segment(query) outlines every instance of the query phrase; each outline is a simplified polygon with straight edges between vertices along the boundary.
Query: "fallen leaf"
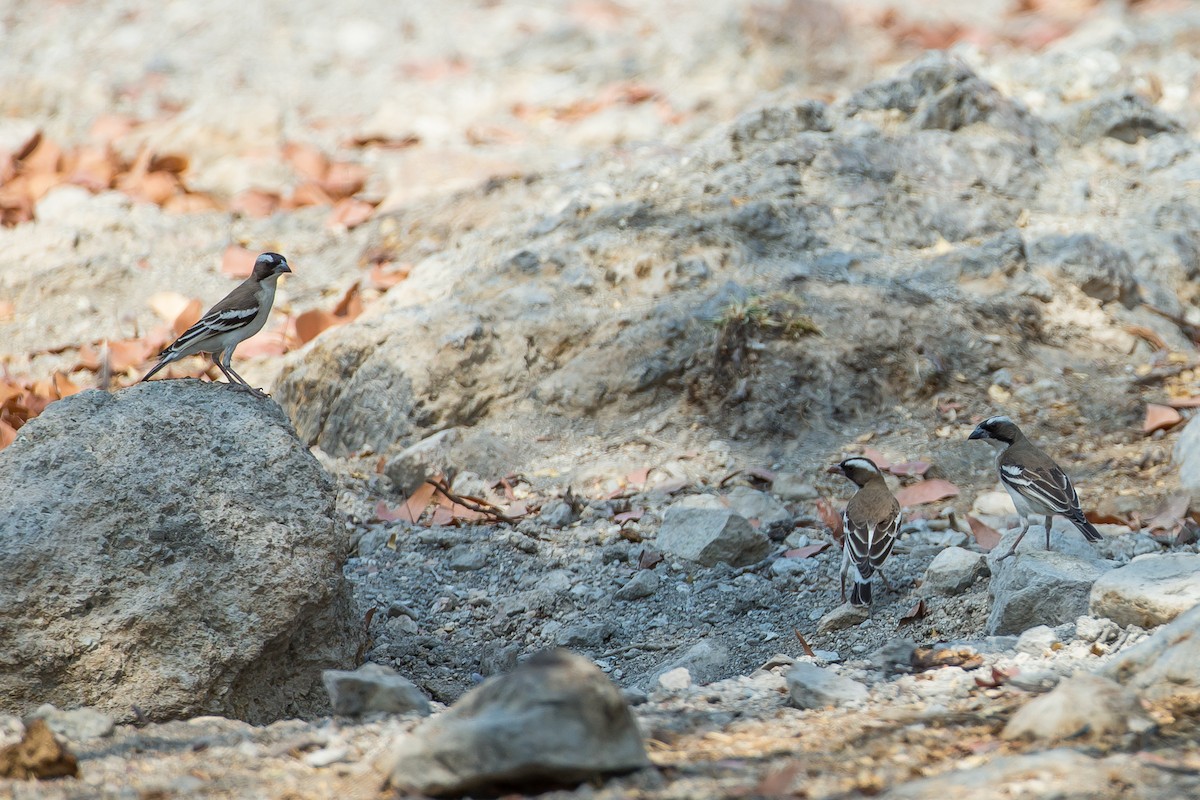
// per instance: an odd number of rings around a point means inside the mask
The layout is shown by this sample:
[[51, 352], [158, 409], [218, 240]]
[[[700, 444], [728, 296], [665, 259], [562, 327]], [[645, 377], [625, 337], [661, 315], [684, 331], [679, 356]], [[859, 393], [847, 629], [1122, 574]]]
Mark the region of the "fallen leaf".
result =
[[1167, 404], [1173, 408], [1179, 409], [1182, 408], [1193, 408], [1200, 407], [1200, 396], [1191, 396], [1193, 397], [1181, 398], [1176, 398], [1169, 400]]
[[832, 533], [836, 541], [840, 543], [843, 535], [843, 523], [842, 514], [834, 509], [830, 501], [826, 499], [822, 498], [817, 500], [815, 504], [818, 515], [823, 523]]
[[230, 211], [254, 218], [260, 218], [269, 216], [279, 209], [281, 205], [281, 197], [277, 193], [256, 189], [248, 189], [233, 197], [229, 204]]
[[809, 657], [815, 657], [815, 653], [805, 638], [798, 629], [794, 629], [794, 633], [801, 647], [804, 654]]
[[1146, 326], [1130, 324], [1123, 326], [1126, 332], [1147, 342], [1157, 350], [1162, 351], [1169, 350], [1167, 343], [1159, 334]]
[[337, 199], [350, 197], [361, 190], [365, 185], [369, 173], [366, 168], [358, 164], [339, 162], [331, 165], [323, 178], [319, 182], [321, 186], [330, 197]]
[[649, 467], [644, 467], [628, 473], [625, 477], [627, 485], [635, 485], [639, 488], [643, 488], [648, 480], [650, 469]]
[[290, 142], [283, 146], [283, 157], [298, 174], [312, 181], [318, 182], [324, 179], [329, 169], [329, 160], [316, 146], [302, 143]]
[[110, 143], [122, 137], [132, 131], [139, 124], [136, 119], [123, 115], [111, 113], [104, 113], [96, 117], [89, 130], [89, 138], [102, 143]]
[[192, 299], [187, 304], [174, 319], [173, 326], [176, 336], [182, 335], [186, 331], [198, 322], [202, 315], [203, 311], [203, 305], [199, 299]]
[[163, 209], [171, 213], [186, 214], [201, 213], [203, 212], [221, 210], [221, 205], [211, 196], [205, 193], [197, 192], [186, 192], [169, 197], [163, 204]]
[[631, 521], [639, 521], [643, 517], [645, 512], [644, 509], [633, 509], [628, 511], [622, 512], [615, 515], [614, 514], [613, 521], [619, 524]]
[[776, 474], [774, 471], [764, 468], [755, 467], [747, 470], [747, 474], [752, 478], [759, 480], [766, 483], [771, 484], [776, 480]]
[[375, 288], [381, 291], [386, 291], [407, 278], [410, 272], [410, 265], [404, 264], [398, 265], [391, 269], [387, 269], [385, 264], [377, 263], [372, 266], [369, 276], [370, 283]]
[[251, 275], [257, 255], [252, 251], [237, 245], [229, 245], [222, 255], [221, 273], [231, 278], [244, 279]]
[[984, 661], [982, 656], [967, 649], [957, 650], [946, 648], [936, 650], [931, 647], [921, 647], [914, 650], [911, 661], [914, 670], [921, 671], [949, 666], [959, 667], [965, 670], [971, 670], [983, 666]]
[[134, 366], [142, 364], [153, 355], [153, 351], [143, 339], [130, 339], [132, 340], [111, 341], [107, 343], [109, 365], [114, 373], [122, 373]]
[[161, 291], [153, 294], [147, 299], [147, 304], [153, 312], [165, 322], [172, 323], [187, 308], [191, 300], [184, 295], [173, 291]]
[[295, 322], [297, 337], [301, 344], [305, 344], [313, 339], [326, 329], [340, 324], [343, 320], [339, 320], [335, 315], [322, 309], [312, 309], [297, 316]]
[[802, 559], [811, 557], [822, 552], [830, 546], [830, 542], [821, 542], [798, 548], [788, 550], [783, 553], [783, 557], [791, 559]]
[[1190, 496], [1186, 493], [1179, 492], [1169, 496], [1161, 509], [1145, 523], [1144, 528], [1147, 532], [1164, 531], [1174, 535], [1182, 525], [1190, 506]]
[[293, 191], [291, 196], [284, 201], [283, 205], [287, 208], [297, 208], [316, 205], [333, 205], [333, 200], [316, 182], [307, 182], [296, 187]]
[[360, 199], [348, 197], [338, 201], [332, 210], [326, 224], [328, 228], [350, 230], [369, 220], [375, 211], [375, 204]]
[[373, 147], [379, 147], [385, 149], [404, 149], [415, 146], [421, 142], [420, 137], [414, 134], [404, 134], [397, 136], [390, 136], [382, 134], [365, 134], [353, 136], [348, 142], [349, 146], [358, 148]]
[[1156, 431], [1173, 427], [1182, 421], [1182, 416], [1176, 409], [1167, 405], [1147, 404], [1143, 428], [1143, 433], [1148, 435]]
[[992, 665], [990, 677], [975, 676], [974, 680], [978, 687], [985, 688], [997, 688], [1019, 673], [1019, 669], [1015, 667], [1004, 669]]
[[658, 564], [665, 560], [661, 552], [648, 548], [642, 550], [639, 556], [639, 569], [652, 569]]
[[863, 447], [862, 456], [871, 460], [881, 470], [888, 470], [892, 462], [884, 456], [882, 452], [875, 448], [869, 447]]
[[13, 318], [15, 314], [15, 308], [11, 302], [7, 301], [0, 301], [0, 322], [7, 321]]
[[984, 552], [990, 552], [1000, 542], [1001, 534], [995, 529], [982, 522], [971, 515], [967, 515], [966, 519], [971, 530], [976, 543]]
[[959, 488], [944, 479], [924, 480], [901, 489], [895, 495], [896, 499], [902, 507], [907, 507], [929, 503], [955, 496], [959, 493]]
[[924, 600], [920, 599], [915, 605], [899, 618], [899, 624], [903, 624], [924, 618], [927, 614], [927, 608]]
[[768, 772], [762, 777], [752, 792], [752, 796], [765, 798], [784, 797], [790, 797], [794, 795], [792, 788], [803, 767], [802, 762], [795, 758], [782, 767]]
[[262, 331], [239, 345], [237, 349], [237, 357], [242, 358], [271, 357], [283, 355], [288, 349], [286, 337], [280, 328], [272, 331]]
[[930, 463], [922, 461], [909, 461], [890, 465], [886, 470], [897, 477], [919, 477], [924, 475], [931, 467]]
[[360, 285], [357, 280], [346, 291], [335, 307], [333, 313], [336, 317], [344, 318], [344, 321], [349, 321], [354, 319], [361, 314], [363, 308], [360, 290]]
[[81, 388], [70, 380], [64, 373], [57, 371], [53, 374], [54, 390], [58, 399], [65, 398], [80, 392]]
[[0, 419], [0, 449], [7, 447], [15, 440], [17, 433], [16, 429], [6, 421]]

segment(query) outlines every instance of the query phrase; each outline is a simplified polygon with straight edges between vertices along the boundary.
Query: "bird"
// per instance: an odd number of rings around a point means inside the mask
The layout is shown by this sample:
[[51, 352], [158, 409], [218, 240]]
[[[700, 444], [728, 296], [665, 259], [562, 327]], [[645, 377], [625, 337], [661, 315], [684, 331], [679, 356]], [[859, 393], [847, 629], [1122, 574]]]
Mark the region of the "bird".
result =
[[1075, 525], [1089, 542], [1101, 541], [1101, 535], [1085, 517], [1077, 494], [1070, 479], [1051, 457], [1031, 443], [1013, 421], [1008, 416], [993, 416], [980, 423], [968, 437], [972, 440], [984, 440], [998, 451], [997, 462], [1001, 482], [1011, 497], [1021, 518], [1022, 526], [1019, 534], [1012, 546], [999, 560], [1013, 556], [1021, 540], [1027, 532], [1035, 516], [1042, 516], [1046, 537], [1046, 549], [1050, 549], [1050, 538], [1053, 515], [1063, 515]]
[[267, 397], [265, 393], [252, 387], [232, 369], [230, 361], [236, 346], [262, 329], [268, 317], [273, 303], [278, 279], [281, 275], [292, 271], [286, 259], [278, 253], [264, 252], [257, 257], [251, 275], [203, 315], [200, 319], [160, 353], [156, 365], [145, 374], [141, 380], [146, 381], [168, 364], [198, 353], [208, 353], [235, 390], [248, 392], [259, 397]]
[[880, 470], [871, 459], [863, 457], [851, 457], [828, 469], [828, 473], [841, 474], [860, 487], [843, 511], [843, 557], [841, 569], [841, 592], [843, 603], [846, 598], [845, 588], [847, 574], [854, 578], [849, 602], [855, 606], [870, 606], [872, 598], [871, 576], [881, 568], [891, 552], [900, 527], [901, 513], [899, 504], [888, 488]]

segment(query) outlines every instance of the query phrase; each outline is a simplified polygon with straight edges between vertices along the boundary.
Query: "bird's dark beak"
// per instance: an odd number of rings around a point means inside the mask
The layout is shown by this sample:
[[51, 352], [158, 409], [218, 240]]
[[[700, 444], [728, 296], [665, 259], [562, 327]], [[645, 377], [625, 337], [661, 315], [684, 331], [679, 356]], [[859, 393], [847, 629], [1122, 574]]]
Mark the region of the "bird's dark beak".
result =
[[845, 474], [843, 469], [840, 464], [829, 467], [825, 472], [829, 474], [844, 475]]
[[982, 427], [978, 427], [968, 436], [969, 440], [984, 439], [989, 438], [989, 434]]
[[285, 261], [277, 270], [280, 274], [285, 273], [291, 273], [292, 271], [289, 265]]

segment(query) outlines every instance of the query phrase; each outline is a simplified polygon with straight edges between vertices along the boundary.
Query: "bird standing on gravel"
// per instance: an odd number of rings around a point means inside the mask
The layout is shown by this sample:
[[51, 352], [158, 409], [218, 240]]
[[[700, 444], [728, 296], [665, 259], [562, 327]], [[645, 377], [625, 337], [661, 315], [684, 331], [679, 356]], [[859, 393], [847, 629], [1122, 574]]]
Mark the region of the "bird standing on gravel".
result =
[[1050, 538], [1053, 515], [1061, 515], [1071, 521], [1090, 542], [1099, 541], [1102, 537], [1092, 524], [1087, 521], [1081, 509], [1079, 499], [1070, 479], [1049, 456], [1030, 442], [1009, 417], [995, 416], [981, 422], [970, 435], [969, 439], [981, 439], [998, 450], [997, 464], [1002, 484], [1011, 497], [1022, 521], [1020, 533], [1010, 549], [999, 560], [1013, 556], [1021, 540], [1028, 530], [1034, 516], [1043, 516], [1046, 538], [1046, 549], [1050, 549]]
[[843, 559], [841, 569], [841, 595], [844, 603], [846, 578], [848, 574], [854, 579], [849, 602], [856, 606], [869, 606], [872, 599], [871, 577], [883, 564], [890, 554], [900, 526], [901, 519], [900, 506], [888, 488], [879, 469], [873, 461], [864, 457], [851, 457], [830, 468], [828, 472], [843, 475], [860, 487], [843, 511]]
[[238, 344], [256, 334], [265, 324], [273, 303], [278, 277], [291, 271], [285, 258], [277, 253], [265, 252], [257, 257], [251, 275], [159, 354], [159, 361], [141, 380], [146, 381], [168, 364], [197, 353], [208, 353], [234, 389], [249, 392], [259, 397], [266, 397], [265, 393], [252, 387], [231, 368], [230, 361], [233, 353]]

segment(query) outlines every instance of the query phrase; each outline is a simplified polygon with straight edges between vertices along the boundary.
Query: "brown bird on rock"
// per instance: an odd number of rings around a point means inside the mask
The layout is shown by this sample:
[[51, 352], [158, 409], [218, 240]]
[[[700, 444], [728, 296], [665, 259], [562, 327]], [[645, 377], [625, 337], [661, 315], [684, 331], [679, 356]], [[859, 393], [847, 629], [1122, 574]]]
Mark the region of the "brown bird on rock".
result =
[[853, 580], [849, 603], [856, 606], [869, 606], [872, 599], [872, 575], [879, 570], [890, 554], [899, 531], [901, 520], [900, 506], [885, 483], [882, 473], [872, 460], [864, 457], [851, 457], [830, 468], [828, 472], [843, 475], [860, 487], [843, 511], [843, 558], [841, 568], [841, 595], [844, 603], [846, 599], [845, 587], [848, 574]]

